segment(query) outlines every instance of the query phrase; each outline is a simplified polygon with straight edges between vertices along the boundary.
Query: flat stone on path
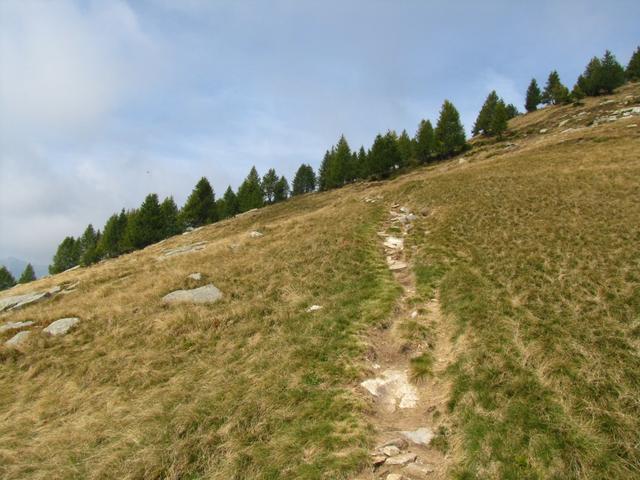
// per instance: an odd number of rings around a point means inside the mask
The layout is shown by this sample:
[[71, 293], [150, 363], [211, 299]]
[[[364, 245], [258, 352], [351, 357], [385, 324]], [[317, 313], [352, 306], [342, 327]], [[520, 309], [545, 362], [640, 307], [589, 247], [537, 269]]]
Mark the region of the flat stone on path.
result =
[[392, 259], [388, 259], [388, 268], [392, 271], [396, 271], [405, 269], [408, 266], [406, 262], [401, 261]]
[[43, 332], [47, 333], [54, 336], [67, 334], [66, 333], [78, 323], [80, 322], [80, 319], [76, 317], [69, 317], [60, 319], [53, 322], [47, 327], [43, 329]]
[[24, 343], [29, 336], [30, 335], [30, 331], [23, 331], [18, 333], [11, 338], [5, 342], [5, 345], [12, 347], [18, 347], [23, 343]]
[[411, 453], [406, 453], [396, 456], [387, 458], [385, 465], [404, 465], [415, 461], [418, 455]]
[[401, 238], [390, 236], [389, 235], [384, 242], [384, 246], [387, 248], [395, 250], [402, 250], [404, 246], [404, 240]]
[[425, 480], [431, 478], [434, 471], [434, 469], [432, 466], [415, 463], [410, 463], [403, 468], [402, 472], [412, 479], [419, 480]]
[[413, 431], [402, 431], [401, 434], [410, 441], [416, 444], [423, 445], [428, 445], [434, 437], [432, 430], [426, 427], [422, 427], [417, 429]]
[[10, 330], [24, 328], [24, 327], [28, 327], [34, 324], [34, 322], [32, 321], [26, 321], [24, 322], [9, 322], [0, 326], [0, 333]]
[[408, 377], [406, 371], [391, 370], [387, 370], [382, 373], [382, 377], [366, 380], [361, 383], [361, 386], [374, 396], [379, 398], [386, 406], [389, 411], [393, 412], [398, 408], [403, 409], [416, 407], [418, 396], [416, 388], [409, 383]]
[[168, 303], [189, 303], [202, 304], [213, 303], [219, 300], [223, 295], [221, 291], [212, 284], [210, 284], [205, 286], [188, 290], [178, 290], [165, 295], [162, 299], [163, 302]]

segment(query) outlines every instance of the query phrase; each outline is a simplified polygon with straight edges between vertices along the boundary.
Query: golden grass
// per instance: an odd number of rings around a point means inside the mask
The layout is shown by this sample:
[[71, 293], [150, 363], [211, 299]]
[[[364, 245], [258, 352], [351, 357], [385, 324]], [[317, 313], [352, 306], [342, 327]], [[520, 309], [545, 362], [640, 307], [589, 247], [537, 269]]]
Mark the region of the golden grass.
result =
[[[278, 479], [348, 478], [365, 464], [372, 435], [363, 415], [367, 404], [356, 388], [365, 351], [361, 339], [371, 325], [384, 323], [401, 291], [387, 270], [375, 232], [385, 218], [388, 205], [397, 202], [426, 213], [409, 237], [419, 295], [429, 299], [437, 287], [445, 317], [454, 319], [465, 346], [448, 372], [454, 386], [443, 444], [456, 445], [453, 478], [637, 478], [640, 474], [640, 355], [640, 137], [638, 128], [625, 128], [636, 119], [564, 133], [556, 126], [575, 106], [547, 109], [512, 121], [514, 149], [502, 143], [478, 141], [462, 165], [457, 160], [414, 171], [388, 182], [356, 185], [328, 193], [309, 195], [238, 217], [104, 263], [12, 289], [15, 293], [80, 279], [78, 291], [3, 316], [2, 321], [34, 320], [40, 329], [59, 317], [80, 316], [81, 326], [63, 339], [34, 335], [22, 354], [0, 346], [0, 478], [140, 478]], [[207, 306], [163, 306], [159, 299], [171, 290], [213, 282], [226, 294], [221, 302]], [[202, 240], [209, 242], [203, 251], [157, 261], [161, 250]], [[582, 109], [599, 116], [602, 99], [588, 99]], [[631, 85], [612, 98], [640, 95], [639, 85]], [[200, 283], [187, 282], [186, 275], [199, 271], [206, 276]], [[314, 302], [325, 308], [310, 315], [303, 310]], [[251, 240], [246, 234], [256, 228], [266, 236]], [[380, 195], [382, 200], [372, 205], [361, 199]], [[543, 126], [552, 129], [548, 135], [534, 134]]]

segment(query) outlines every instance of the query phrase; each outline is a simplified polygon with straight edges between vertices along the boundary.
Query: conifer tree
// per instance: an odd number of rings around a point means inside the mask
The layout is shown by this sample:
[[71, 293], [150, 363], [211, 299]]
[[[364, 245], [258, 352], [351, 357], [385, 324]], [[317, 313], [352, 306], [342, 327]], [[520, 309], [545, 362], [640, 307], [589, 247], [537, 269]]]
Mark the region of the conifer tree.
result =
[[109, 258], [115, 257], [122, 253], [122, 244], [127, 224], [127, 216], [123, 208], [120, 214], [114, 214], [109, 218], [104, 227], [104, 231], [100, 239], [98, 246], [98, 250], [105, 256]]
[[30, 282], [36, 280], [35, 272], [33, 266], [29, 263], [28, 263], [25, 268], [21, 275], [19, 281], [18, 279], [18, 283], [22, 284]]
[[586, 95], [582, 89], [580, 85], [581, 81], [578, 81], [574, 86], [570, 94], [570, 100], [576, 104], [580, 102]]
[[4, 265], [0, 265], [0, 290], [4, 290], [13, 287], [16, 283], [15, 279], [11, 273]]
[[221, 219], [229, 218], [234, 216], [239, 213], [238, 199], [230, 185], [228, 187], [223, 196], [219, 210], [219, 214]]
[[435, 143], [434, 130], [430, 121], [422, 119], [420, 123], [414, 139], [415, 151], [417, 162], [422, 164], [427, 163], [432, 159], [435, 153]]
[[576, 83], [587, 96], [595, 96], [599, 94], [599, 81], [602, 69], [602, 65], [600, 59], [596, 57], [593, 57], [586, 66], [584, 73], [579, 76]]
[[358, 178], [362, 179], [367, 178], [369, 174], [368, 169], [368, 155], [363, 146], [361, 146], [357, 154], [357, 162], [356, 167], [358, 174]]
[[555, 105], [565, 103], [569, 100], [569, 92], [566, 86], [561, 83], [558, 72], [554, 70], [550, 73], [542, 95], [542, 103]]
[[121, 253], [129, 252], [136, 249], [135, 242], [135, 238], [136, 234], [135, 231], [137, 227], [136, 219], [138, 215], [138, 209], [128, 210], [125, 214], [126, 220], [125, 225], [125, 229], [121, 239], [119, 247]]
[[488, 135], [492, 134], [491, 127], [496, 106], [499, 100], [499, 98], [495, 90], [494, 90], [489, 93], [479, 113], [472, 130], [473, 136], [483, 134]]
[[517, 108], [514, 104], [507, 104], [506, 107], [507, 119], [509, 120], [519, 115], [520, 113]]
[[627, 80], [636, 82], [640, 80], [640, 45], [633, 53], [629, 62], [626, 68], [625, 73]]
[[280, 202], [285, 200], [289, 197], [290, 191], [289, 183], [286, 178], [283, 176], [278, 179], [274, 191], [274, 202]]
[[53, 258], [52, 264], [49, 267], [49, 273], [54, 274], [62, 272], [78, 265], [80, 260], [81, 250], [80, 241], [75, 239], [74, 237], [68, 236], [60, 244]]
[[311, 166], [307, 164], [302, 164], [297, 171], [294, 178], [293, 183], [292, 195], [298, 195], [315, 191], [317, 181], [316, 176]]
[[368, 155], [368, 174], [378, 178], [382, 178], [390, 174], [401, 161], [397, 141], [397, 137], [393, 131], [389, 131], [383, 136], [378, 134], [375, 139], [371, 149]]
[[439, 117], [434, 134], [436, 145], [436, 152], [439, 156], [444, 157], [456, 154], [463, 151], [466, 147], [466, 138], [463, 126], [460, 121], [460, 117], [458, 112], [454, 105], [449, 101], [445, 100], [440, 111]]
[[508, 118], [507, 109], [504, 102], [501, 98], [497, 103], [494, 110], [491, 120], [491, 124], [490, 129], [492, 135], [498, 136], [498, 138], [502, 138], [502, 134], [506, 131]]
[[620, 65], [615, 56], [608, 50], [606, 50], [604, 55], [601, 60], [601, 69], [598, 81], [598, 85], [599, 91], [609, 95], [617, 88], [624, 84], [625, 78], [625, 73], [624, 68]]
[[398, 148], [400, 155], [400, 168], [405, 167], [411, 164], [411, 159], [412, 161], [414, 147], [413, 142], [406, 131], [407, 130], [403, 130], [398, 138]]
[[98, 243], [98, 237], [92, 225], [90, 223], [79, 240], [80, 252], [80, 265], [87, 266], [93, 264], [99, 260], [97, 245]]
[[237, 196], [240, 213], [256, 208], [261, 208], [264, 204], [264, 193], [262, 189], [260, 178], [254, 165], [250, 171], [250, 172], [239, 188]]
[[275, 190], [278, 179], [275, 169], [271, 168], [267, 172], [263, 177], [262, 182], [262, 189], [264, 193], [265, 199], [267, 204], [270, 204], [274, 202]]
[[531, 112], [537, 110], [537, 106], [542, 102], [541, 92], [539, 87], [535, 78], [530, 82], [526, 95], [525, 108], [527, 112]]
[[164, 199], [160, 206], [163, 224], [162, 233], [162, 238], [167, 238], [182, 233], [183, 229], [181, 222], [178, 208], [172, 196], [171, 196]]
[[320, 166], [318, 178], [318, 185], [320, 191], [325, 191], [331, 188], [330, 173], [332, 166], [332, 157], [334, 152], [327, 150], [324, 156]]
[[197, 183], [182, 209], [180, 215], [182, 224], [186, 227], [197, 227], [217, 221], [217, 215], [214, 192], [208, 180], [203, 176]]
[[153, 193], [148, 195], [130, 222], [129, 239], [133, 248], [140, 249], [157, 242], [163, 239], [165, 224], [164, 225], [163, 213], [161, 209], [157, 194]]

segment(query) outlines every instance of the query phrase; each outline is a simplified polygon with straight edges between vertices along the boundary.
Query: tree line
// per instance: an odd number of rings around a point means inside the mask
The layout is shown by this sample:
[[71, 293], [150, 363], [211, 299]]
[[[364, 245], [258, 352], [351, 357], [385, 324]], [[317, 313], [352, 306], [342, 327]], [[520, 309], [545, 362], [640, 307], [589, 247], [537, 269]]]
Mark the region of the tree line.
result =
[[[189, 229], [216, 222], [253, 209], [283, 201], [292, 196], [338, 188], [358, 180], [386, 178], [399, 171], [449, 158], [469, 149], [459, 112], [449, 100], [444, 100], [434, 129], [429, 119], [421, 120], [412, 138], [404, 129], [399, 135], [393, 130], [377, 135], [368, 151], [363, 146], [353, 151], [344, 135], [324, 155], [317, 176], [310, 164], [303, 164], [298, 168], [291, 187], [284, 176], [278, 176], [275, 169], [269, 169], [261, 178], [254, 166], [236, 192], [229, 186], [221, 198], [217, 199], [209, 181], [204, 176], [199, 181], [180, 210], [171, 196], [160, 202], [156, 193], [148, 194], [139, 208], [116, 213], [109, 218], [101, 231], [89, 224], [80, 238], [66, 237], [60, 244], [49, 268], [50, 274], [58, 273], [78, 265], [87, 265], [144, 247]], [[592, 58], [570, 92], [561, 82], [557, 71], [551, 71], [542, 92], [534, 77], [527, 89], [525, 107], [527, 112], [535, 111], [540, 104], [552, 105], [578, 102], [585, 97], [610, 93], [627, 81], [640, 81], [640, 46], [633, 54], [626, 69], [620, 65], [613, 54], [607, 50], [602, 58]], [[506, 130], [508, 121], [519, 114], [516, 106], [507, 103], [493, 90], [486, 99], [472, 128], [473, 135], [494, 136], [500, 138]], [[0, 282], [11, 283], [5, 273], [0, 269]]]
[[28, 263], [17, 281], [10, 271], [4, 266], [0, 264], [0, 291], [10, 288], [16, 285], [17, 283], [22, 284], [30, 282], [35, 280], [36, 278], [34, 269], [31, 263]]

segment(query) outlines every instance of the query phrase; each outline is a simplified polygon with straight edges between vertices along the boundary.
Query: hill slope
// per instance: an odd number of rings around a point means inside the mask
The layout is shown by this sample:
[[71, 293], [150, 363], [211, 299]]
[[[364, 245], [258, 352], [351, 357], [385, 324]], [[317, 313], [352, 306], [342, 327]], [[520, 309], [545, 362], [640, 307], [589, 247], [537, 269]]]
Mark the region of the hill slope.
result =
[[[399, 365], [418, 395], [417, 407], [402, 416], [436, 432], [429, 446], [409, 446], [433, 472], [427, 478], [637, 478], [640, 473], [640, 350], [640, 117], [619, 110], [640, 106], [640, 85], [625, 86], [616, 96], [586, 100], [584, 107], [552, 107], [511, 121], [512, 137], [502, 142], [477, 141], [466, 158], [420, 169], [387, 182], [355, 184], [336, 191], [308, 195], [228, 220], [92, 267], [71, 271], [3, 292], [2, 297], [79, 282], [76, 287], [20, 309], [1, 313], [0, 323], [32, 321], [30, 338], [18, 349], [0, 346], [0, 478], [167, 478], [256, 479], [377, 478], [402, 466], [372, 467], [371, 450], [405, 424], [394, 426], [394, 413], [359, 384]], [[160, 300], [167, 292], [214, 283], [225, 295], [213, 305], [167, 305]], [[65, 336], [51, 337], [39, 332], [53, 320], [79, 316], [80, 324]], [[163, 251], [204, 241], [200, 249], [167, 257]], [[404, 248], [387, 260], [389, 236], [403, 239]], [[399, 206], [417, 215], [406, 228]], [[390, 271], [393, 262], [407, 262], [408, 268]], [[15, 330], [0, 332], [2, 343], [16, 334]], [[253, 229], [264, 233], [260, 238], [247, 235]], [[201, 280], [186, 278], [201, 271]], [[315, 303], [323, 309], [306, 312]]]

